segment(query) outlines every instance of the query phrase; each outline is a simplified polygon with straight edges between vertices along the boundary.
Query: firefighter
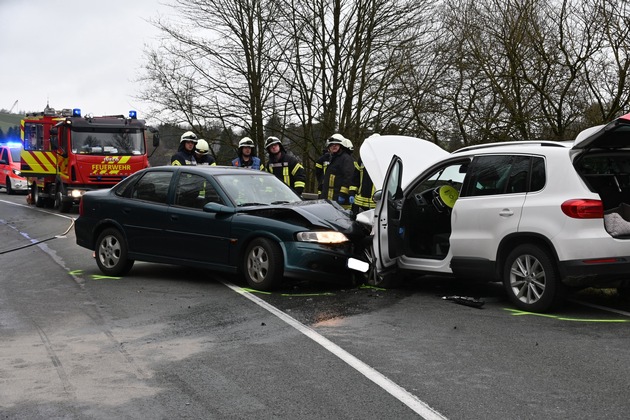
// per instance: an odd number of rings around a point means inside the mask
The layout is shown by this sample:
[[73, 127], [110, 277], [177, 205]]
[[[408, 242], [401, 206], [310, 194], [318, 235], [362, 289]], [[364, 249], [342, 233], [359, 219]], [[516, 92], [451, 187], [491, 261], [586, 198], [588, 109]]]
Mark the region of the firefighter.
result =
[[280, 140], [274, 136], [269, 136], [265, 142], [265, 149], [269, 156], [267, 167], [264, 169], [273, 174], [279, 179], [294, 190], [300, 197], [305, 187], [306, 176], [304, 168], [297, 158], [287, 153]]
[[348, 153], [349, 149], [344, 144], [345, 137], [337, 132], [331, 136], [327, 141], [328, 150], [330, 154], [330, 162], [326, 167], [322, 185], [322, 198], [338, 202], [344, 209], [350, 209], [355, 197], [350, 195], [350, 188], [352, 184], [354, 171], [354, 162], [352, 156]]
[[238, 148], [238, 156], [232, 160], [232, 166], [241, 167], [258, 170], [263, 168], [261, 164], [260, 158], [256, 156], [255, 151], [255, 145], [252, 139], [248, 137], [244, 137], [239, 141]]
[[[375, 191], [375, 187], [360, 157], [355, 167], [353, 184], [357, 185], [357, 190], [352, 208], [352, 210], [355, 215], [363, 211], [375, 208], [376, 204], [372, 198]], [[379, 134], [373, 134], [371, 137], [379, 136]]]
[[194, 153], [194, 149], [196, 144], [198, 140], [196, 134], [191, 131], [186, 131], [188, 132], [183, 133], [180, 139], [180, 142], [177, 153], [171, 157], [171, 165], [195, 165], [197, 164]]
[[209, 144], [203, 139], [199, 139], [195, 146], [195, 158], [198, 165], [204, 165], [217, 166], [214, 158], [209, 152]]
[[315, 172], [317, 183], [317, 192], [319, 197], [321, 198], [322, 186], [323, 179], [325, 172], [325, 170], [328, 165], [330, 161], [330, 154], [327, 148], [323, 148], [322, 155], [315, 163]]

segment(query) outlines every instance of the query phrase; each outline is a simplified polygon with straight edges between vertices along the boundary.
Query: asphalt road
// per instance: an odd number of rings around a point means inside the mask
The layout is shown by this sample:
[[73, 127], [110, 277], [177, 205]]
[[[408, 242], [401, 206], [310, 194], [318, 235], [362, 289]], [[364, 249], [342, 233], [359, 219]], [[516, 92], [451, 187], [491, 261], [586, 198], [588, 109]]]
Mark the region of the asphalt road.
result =
[[[72, 225], [73, 212], [67, 216], [25, 205], [24, 196], [7, 196], [0, 192], [0, 419], [108, 419], [112, 418], [277, 419], [415, 419], [419, 418], [476, 419], [627, 419], [629, 415], [630, 361], [630, 303], [610, 291], [580, 293], [559, 312], [543, 316], [515, 311], [497, 284], [463, 284], [440, 278], [416, 278], [395, 291], [293, 281], [274, 294], [249, 293], [240, 279], [168, 265], [137, 263], [126, 278], [104, 277], [88, 251], [76, 245]], [[480, 310], [441, 299], [455, 294], [482, 298], [486, 303]]]

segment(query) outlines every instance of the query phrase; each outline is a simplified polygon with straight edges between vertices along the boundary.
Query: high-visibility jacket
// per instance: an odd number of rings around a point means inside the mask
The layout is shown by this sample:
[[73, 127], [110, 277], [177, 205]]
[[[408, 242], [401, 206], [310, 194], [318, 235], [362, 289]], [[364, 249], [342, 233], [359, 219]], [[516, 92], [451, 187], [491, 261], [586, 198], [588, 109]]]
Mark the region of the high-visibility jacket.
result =
[[375, 187], [366, 169], [361, 160], [359, 160], [356, 165], [354, 173], [354, 184], [357, 185], [357, 190], [354, 201], [354, 205], [361, 208], [360, 210], [365, 210], [375, 208], [376, 204], [372, 199], [375, 191]]
[[340, 148], [340, 151], [331, 155], [330, 162], [325, 169], [322, 185], [322, 198], [328, 199], [339, 203], [345, 208], [350, 208], [351, 204], [349, 200], [350, 190], [353, 181], [354, 167], [354, 159], [344, 150]]
[[265, 168], [268, 172], [272, 173], [295, 191], [299, 195], [301, 195], [305, 187], [306, 176], [304, 168], [297, 158], [282, 151], [275, 155], [270, 155], [269, 160]]

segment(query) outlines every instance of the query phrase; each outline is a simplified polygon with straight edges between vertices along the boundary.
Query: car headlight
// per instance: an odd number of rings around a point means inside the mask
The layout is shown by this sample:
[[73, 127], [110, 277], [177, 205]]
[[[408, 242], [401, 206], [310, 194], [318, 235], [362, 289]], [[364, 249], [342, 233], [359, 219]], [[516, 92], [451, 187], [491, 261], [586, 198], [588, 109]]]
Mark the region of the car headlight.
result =
[[304, 242], [312, 242], [328, 244], [334, 244], [346, 242], [349, 240], [343, 233], [335, 231], [310, 231], [306, 232], [299, 232], [297, 235], [297, 240]]
[[20, 170], [16, 169], [12, 169], [12, 172], [17, 176], [21, 176], [21, 174]]

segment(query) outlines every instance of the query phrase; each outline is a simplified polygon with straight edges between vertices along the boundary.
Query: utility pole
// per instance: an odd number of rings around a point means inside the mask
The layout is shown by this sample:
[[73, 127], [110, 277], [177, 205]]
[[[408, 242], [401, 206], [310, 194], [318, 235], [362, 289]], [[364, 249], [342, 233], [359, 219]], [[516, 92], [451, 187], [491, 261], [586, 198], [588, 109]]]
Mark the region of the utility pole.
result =
[[16, 100], [8, 112], [9, 114], [13, 112], [13, 111], [16, 107], [18, 104], [18, 100]]

